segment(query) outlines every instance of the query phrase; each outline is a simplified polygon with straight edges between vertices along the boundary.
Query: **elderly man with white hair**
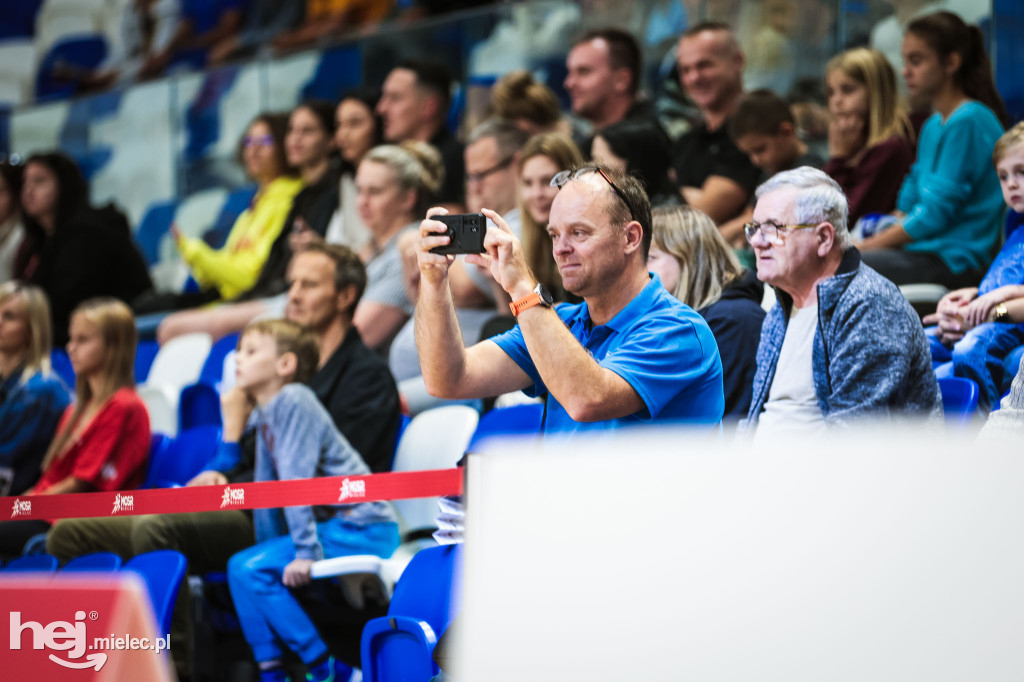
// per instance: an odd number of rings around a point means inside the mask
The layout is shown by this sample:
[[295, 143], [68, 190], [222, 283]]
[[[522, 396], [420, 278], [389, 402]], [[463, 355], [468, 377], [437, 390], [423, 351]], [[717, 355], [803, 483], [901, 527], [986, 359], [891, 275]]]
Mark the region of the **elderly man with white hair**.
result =
[[808, 166], [777, 174], [757, 188], [754, 220], [743, 228], [756, 254], [758, 278], [775, 288], [778, 301], [764, 321], [758, 352], [752, 404], [740, 431], [754, 431], [757, 440], [771, 434], [820, 431], [829, 426], [850, 424], [866, 417], [889, 419], [908, 416], [936, 416], [941, 414], [941, 396], [931, 364], [928, 346], [919, 318], [895, 286], [861, 261], [860, 252], [852, 246], [847, 226], [848, 202], [838, 184], [824, 173]]

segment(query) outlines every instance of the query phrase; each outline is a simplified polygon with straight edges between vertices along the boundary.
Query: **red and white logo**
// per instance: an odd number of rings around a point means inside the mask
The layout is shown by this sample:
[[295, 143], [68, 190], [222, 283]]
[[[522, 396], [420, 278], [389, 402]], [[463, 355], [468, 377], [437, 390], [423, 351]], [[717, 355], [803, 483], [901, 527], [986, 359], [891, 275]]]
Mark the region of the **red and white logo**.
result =
[[16, 499], [13, 504], [11, 519], [26, 515], [30, 515], [32, 511], [31, 500], [24, 500]]
[[123, 495], [118, 493], [115, 498], [113, 509], [111, 514], [116, 514], [122, 511], [134, 511], [134, 501], [132, 495]]
[[236, 488], [232, 489], [230, 486], [226, 486], [224, 490], [220, 507], [223, 508], [233, 505], [244, 505], [244, 489]]
[[351, 481], [347, 478], [342, 481], [342, 485], [340, 489], [340, 493], [339, 502], [354, 498], [364, 498], [366, 491], [365, 481], [361, 480]]

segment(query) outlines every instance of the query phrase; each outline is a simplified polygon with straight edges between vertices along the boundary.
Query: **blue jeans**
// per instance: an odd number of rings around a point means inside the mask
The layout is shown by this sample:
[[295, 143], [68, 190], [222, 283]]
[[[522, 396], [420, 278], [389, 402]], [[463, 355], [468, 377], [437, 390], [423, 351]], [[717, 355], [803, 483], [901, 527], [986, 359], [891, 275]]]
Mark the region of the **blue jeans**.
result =
[[951, 368], [952, 375], [974, 380], [980, 388], [979, 407], [985, 412], [991, 411], [1007, 388], [1013, 377], [1005, 371], [1004, 360], [1009, 353], [1019, 346], [1024, 345], [1024, 324], [984, 323], [967, 332], [950, 350], [939, 342], [937, 326], [926, 330], [934, 362], [951, 363], [951, 367], [936, 367], [937, 377], [948, 376]]
[[[283, 535], [255, 545], [232, 556], [228, 563], [228, 583], [243, 632], [257, 662], [279, 660], [283, 655], [282, 643], [294, 652], [308, 665], [329, 651], [305, 611], [282, 582], [283, 570], [295, 557], [295, 549], [290, 535]], [[317, 524], [317, 533], [326, 558], [360, 554], [372, 554], [384, 557], [390, 556], [400, 542], [396, 523], [357, 524], [334, 518]]]

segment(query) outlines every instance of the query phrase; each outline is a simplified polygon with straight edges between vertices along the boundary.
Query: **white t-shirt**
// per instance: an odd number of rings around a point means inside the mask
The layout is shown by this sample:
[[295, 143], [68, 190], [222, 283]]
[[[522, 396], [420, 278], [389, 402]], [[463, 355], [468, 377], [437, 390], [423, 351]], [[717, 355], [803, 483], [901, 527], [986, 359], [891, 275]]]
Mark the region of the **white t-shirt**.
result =
[[755, 440], [768, 436], [783, 433], [811, 433], [824, 430], [824, 419], [817, 401], [814, 387], [812, 364], [813, 342], [818, 320], [818, 307], [816, 303], [803, 309], [793, 308], [790, 317], [769, 395], [758, 421]]

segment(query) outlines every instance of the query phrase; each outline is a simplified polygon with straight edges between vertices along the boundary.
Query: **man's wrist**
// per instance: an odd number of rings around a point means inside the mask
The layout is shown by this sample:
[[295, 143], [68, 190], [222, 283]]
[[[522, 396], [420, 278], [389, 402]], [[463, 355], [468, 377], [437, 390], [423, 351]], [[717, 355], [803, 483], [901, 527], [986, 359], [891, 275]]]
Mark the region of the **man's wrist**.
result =
[[533, 293], [537, 285], [537, 281], [527, 280], [522, 280], [506, 291], [511, 297], [512, 301], [516, 301]]

